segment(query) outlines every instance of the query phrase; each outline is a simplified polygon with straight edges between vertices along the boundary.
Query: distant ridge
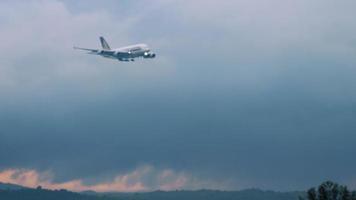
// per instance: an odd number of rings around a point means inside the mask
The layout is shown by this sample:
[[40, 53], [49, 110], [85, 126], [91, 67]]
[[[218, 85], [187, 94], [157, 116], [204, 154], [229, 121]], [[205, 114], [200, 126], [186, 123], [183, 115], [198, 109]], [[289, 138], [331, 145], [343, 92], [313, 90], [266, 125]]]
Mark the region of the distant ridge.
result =
[[236, 191], [205, 190], [193, 190], [195, 191], [187, 190], [165, 191], [141, 192], [126, 193], [124, 192], [100, 193], [93, 191], [85, 191], [78, 193], [65, 190], [55, 190], [43, 189], [40, 187], [33, 189], [13, 184], [5, 183], [0, 183], [0, 199], [3, 200], [66, 200], [298, 200], [298, 196], [305, 196], [305, 192], [281, 192], [267, 191], [256, 189], [251, 189]]
[[257, 189], [248, 189], [236, 191], [229, 191], [213, 190], [203, 189], [201, 190], [188, 190], [166, 191], [140, 192], [136, 193], [100, 193], [110, 197], [114, 197], [123, 200], [127, 199], [142, 200], [197, 200], [252, 200], [298, 200], [298, 196], [304, 196], [306, 192], [297, 192], [299, 191], [291, 192], [282, 192], [268, 191]]
[[89, 195], [96, 195], [101, 194], [96, 192], [97, 191], [89, 190], [84, 190], [86, 191], [81, 191], [80, 194]]
[[0, 190], [15, 190], [26, 189], [26, 187], [19, 185], [8, 183], [4, 183], [0, 182]]

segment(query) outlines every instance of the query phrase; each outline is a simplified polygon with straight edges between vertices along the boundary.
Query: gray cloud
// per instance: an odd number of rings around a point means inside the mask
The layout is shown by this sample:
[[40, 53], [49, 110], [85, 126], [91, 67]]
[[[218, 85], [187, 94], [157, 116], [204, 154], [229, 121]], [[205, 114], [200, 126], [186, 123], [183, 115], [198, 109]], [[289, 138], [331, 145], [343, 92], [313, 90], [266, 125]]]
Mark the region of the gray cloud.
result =
[[[354, 151], [355, 113], [355, 39], [354, 2], [318, 1], [240, 1], [212, 1], [152, 1], [149, 6], [144, 0], [133, 3], [110, 1], [106, 3], [57, 1], [2, 2], [0, 16], [1, 38], [6, 38], [0, 50], [0, 110], [0, 151], [0, 169], [17, 168], [35, 169], [41, 171], [51, 170], [55, 174], [54, 183], [79, 179], [99, 181], [116, 174], [127, 173], [140, 166], [151, 165], [158, 170], [171, 169], [191, 174], [198, 180], [213, 180], [214, 184], [186, 185], [187, 188], [205, 187], [216, 187], [216, 182], [229, 182], [228, 190], [252, 187], [283, 190], [292, 189], [302, 189], [326, 179], [333, 179], [343, 183], [354, 184], [354, 179], [351, 175], [356, 163], [351, 160]], [[112, 47], [143, 41], [149, 43], [160, 56], [154, 60], [131, 63], [120, 63], [82, 54], [71, 49], [74, 44], [91, 47], [98, 46], [97, 35], [106, 35]], [[159, 187], [156, 183], [152, 183], [152, 188]]]

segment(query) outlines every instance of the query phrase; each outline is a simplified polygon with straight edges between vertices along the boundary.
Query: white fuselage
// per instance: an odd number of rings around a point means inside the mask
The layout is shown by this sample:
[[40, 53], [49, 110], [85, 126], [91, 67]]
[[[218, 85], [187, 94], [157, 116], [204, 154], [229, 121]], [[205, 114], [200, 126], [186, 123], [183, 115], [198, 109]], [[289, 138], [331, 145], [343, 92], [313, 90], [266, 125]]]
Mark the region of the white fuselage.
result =
[[[113, 49], [113, 50], [115, 53], [114, 59], [118, 59], [122, 58], [123, 59], [128, 58], [126, 59], [132, 58], [143, 57], [149, 53], [150, 51], [150, 50], [146, 44], [134, 44], [136, 45], [132, 45], [119, 48]], [[127, 54], [123, 54], [122, 52], [127, 52]]]

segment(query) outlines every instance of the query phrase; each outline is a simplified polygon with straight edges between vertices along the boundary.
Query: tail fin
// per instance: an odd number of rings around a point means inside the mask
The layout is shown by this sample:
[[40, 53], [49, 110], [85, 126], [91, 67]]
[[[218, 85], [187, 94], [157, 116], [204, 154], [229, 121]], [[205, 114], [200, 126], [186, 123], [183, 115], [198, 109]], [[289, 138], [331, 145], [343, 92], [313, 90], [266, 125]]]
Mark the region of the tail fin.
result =
[[110, 50], [111, 49], [107, 42], [105, 41], [104, 37], [101, 36], [100, 39], [101, 44], [102, 48], [106, 50]]

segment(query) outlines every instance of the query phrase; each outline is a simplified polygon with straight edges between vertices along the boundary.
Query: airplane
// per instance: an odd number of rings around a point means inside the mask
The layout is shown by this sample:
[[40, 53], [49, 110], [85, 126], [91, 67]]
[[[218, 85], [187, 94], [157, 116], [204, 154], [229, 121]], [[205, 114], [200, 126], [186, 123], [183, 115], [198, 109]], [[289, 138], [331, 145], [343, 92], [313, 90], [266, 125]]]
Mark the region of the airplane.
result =
[[114, 49], [111, 49], [103, 36], [99, 37], [102, 49], [93, 49], [78, 47], [74, 46], [74, 49], [89, 51], [88, 54], [98, 55], [102, 56], [106, 58], [116, 59], [120, 61], [135, 61], [135, 58], [143, 57], [144, 58], [155, 58], [156, 54], [151, 52], [150, 48], [145, 44], [137, 44], [123, 47]]

